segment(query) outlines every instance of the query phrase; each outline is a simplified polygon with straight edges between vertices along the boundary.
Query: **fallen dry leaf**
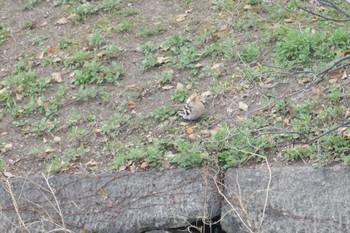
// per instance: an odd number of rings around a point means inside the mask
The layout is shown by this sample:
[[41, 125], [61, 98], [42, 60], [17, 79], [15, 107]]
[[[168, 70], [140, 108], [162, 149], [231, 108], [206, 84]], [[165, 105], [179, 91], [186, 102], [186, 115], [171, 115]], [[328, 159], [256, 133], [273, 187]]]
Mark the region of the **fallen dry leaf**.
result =
[[72, 14], [68, 16], [67, 19], [71, 20], [76, 18], [77, 15], [76, 14]]
[[242, 111], [247, 111], [248, 109], [248, 105], [240, 101], [239, 104], [239, 109], [244, 110]]
[[347, 109], [345, 114], [345, 118], [348, 118], [350, 115], [350, 109]]
[[16, 93], [15, 96], [16, 96], [16, 100], [20, 100], [19, 101], [23, 99], [23, 95], [18, 93]]
[[186, 133], [190, 135], [191, 134], [193, 134], [194, 130], [192, 127], [187, 127], [185, 131], [186, 131]]
[[46, 52], [47, 51], [43, 51], [43, 53], [42, 51], [38, 57], [38, 59], [42, 60]]
[[331, 80], [330, 78], [328, 82], [331, 84], [333, 84], [337, 82], [337, 78], [332, 78]]
[[43, 101], [41, 97], [38, 97], [36, 101], [38, 105], [39, 106], [43, 106], [44, 102], [43, 104]]
[[14, 177], [14, 175], [12, 173], [4, 171], [3, 174], [5, 177], [10, 178]]
[[45, 21], [43, 22], [38, 26], [42, 27], [46, 26], [48, 23], [49, 22]]
[[170, 57], [157, 57], [157, 64], [159, 65], [168, 63], [170, 61]]
[[86, 165], [84, 166], [89, 167], [93, 167], [97, 165], [98, 163], [97, 162], [93, 160], [90, 160], [84, 164]]
[[169, 90], [175, 87], [171, 85], [165, 85], [161, 87], [163, 90]]
[[202, 129], [200, 133], [205, 136], [208, 137], [212, 136], [211, 135], [211, 134], [210, 130], [206, 129], [203, 130]]
[[44, 150], [46, 151], [44, 152], [49, 153], [54, 152], [57, 150], [52, 148], [48, 148]]
[[245, 10], [249, 10], [253, 8], [252, 5], [246, 4], [248, 5], [246, 5], [242, 8]]
[[131, 109], [135, 109], [136, 107], [136, 103], [134, 101], [130, 100], [129, 102], [128, 100], [128, 108]]
[[346, 71], [345, 69], [341, 78], [342, 80], [343, 78], [343, 80], [348, 78], [348, 76]]
[[181, 90], [185, 88], [185, 87], [182, 83], [178, 82], [176, 88], [177, 90]]
[[284, 19], [284, 22], [287, 23], [293, 23], [294, 21], [295, 20], [291, 18], [288, 18]]
[[290, 119], [289, 118], [285, 118], [283, 121], [283, 122], [285, 126], [289, 126], [290, 124]]
[[212, 69], [217, 69], [223, 64], [219, 63], [215, 63], [212, 67]]
[[168, 160], [164, 160], [163, 163], [163, 168], [166, 169], [170, 169], [170, 162]]
[[140, 168], [144, 169], [148, 167], [149, 165], [149, 163], [145, 161], [140, 165]]
[[61, 138], [57, 136], [56, 136], [53, 138], [54, 142], [61, 142]]
[[62, 82], [62, 78], [60, 73], [59, 72], [56, 72], [52, 73], [52, 76], [54, 80], [58, 83], [61, 83]]
[[201, 138], [200, 135], [196, 134], [191, 134], [187, 137], [191, 140], [189, 141], [195, 141], [200, 139]]
[[56, 24], [63, 25], [68, 23], [71, 21], [67, 18], [64, 17], [62, 18], [57, 21], [56, 20]]
[[185, 20], [187, 16], [186, 12], [185, 14], [181, 14], [176, 16], [175, 18], [177, 22], [180, 22]]

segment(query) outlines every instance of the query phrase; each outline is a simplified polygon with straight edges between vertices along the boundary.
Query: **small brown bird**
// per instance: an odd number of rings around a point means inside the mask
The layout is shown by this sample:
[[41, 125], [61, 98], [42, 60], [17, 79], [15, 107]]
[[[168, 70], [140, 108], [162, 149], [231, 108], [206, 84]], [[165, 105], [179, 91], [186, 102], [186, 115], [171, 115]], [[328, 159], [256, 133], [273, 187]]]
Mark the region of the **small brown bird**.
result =
[[201, 97], [198, 93], [193, 93], [186, 101], [186, 103], [182, 110], [178, 114], [187, 120], [195, 120], [199, 118], [204, 114], [205, 110], [205, 108], [202, 102]]

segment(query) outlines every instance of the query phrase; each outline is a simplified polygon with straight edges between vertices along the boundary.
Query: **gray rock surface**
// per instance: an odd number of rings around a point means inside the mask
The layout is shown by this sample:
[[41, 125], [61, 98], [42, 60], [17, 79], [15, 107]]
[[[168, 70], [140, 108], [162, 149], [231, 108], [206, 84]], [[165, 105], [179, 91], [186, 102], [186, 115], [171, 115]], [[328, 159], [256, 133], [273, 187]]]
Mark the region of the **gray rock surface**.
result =
[[[266, 206], [265, 203], [270, 174], [267, 168], [251, 169], [229, 169], [225, 175], [225, 195], [227, 199], [223, 204], [222, 211], [222, 216], [226, 215], [220, 224], [226, 232], [266, 232], [270, 233], [277, 232], [329, 233], [350, 232], [350, 167], [336, 167], [315, 169], [310, 167], [281, 167], [279, 168], [272, 168], [271, 179]], [[265, 214], [262, 222], [262, 216], [265, 205]]]
[[48, 232], [54, 229], [58, 232], [63, 228], [76, 232], [84, 229], [88, 232], [138, 233], [146, 230], [174, 228], [184, 226], [201, 218], [211, 218], [220, 215], [220, 196], [217, 192], [211, 176], [204, 170], [176, 170], [164, 172], [140, 172], [133, 174], [121, 173], [115, 174], [85, 175], [64, 175], [54, 176], [46, 179], [42, 176], [15, 179], [11, 181], [1, 180], [0, 187], [0, 232]]

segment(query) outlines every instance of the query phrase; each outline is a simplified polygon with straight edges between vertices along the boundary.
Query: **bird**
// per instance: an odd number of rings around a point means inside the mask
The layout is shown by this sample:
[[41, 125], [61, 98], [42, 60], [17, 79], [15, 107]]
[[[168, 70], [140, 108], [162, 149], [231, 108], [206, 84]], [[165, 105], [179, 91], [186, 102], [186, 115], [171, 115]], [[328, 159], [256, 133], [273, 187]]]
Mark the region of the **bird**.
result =
[[203, 103], [200, 95], [196, 92], [190, 96], [186, 101], [186, 103], [182, 110], [178, 114], [187, 120], [195, 120], [199, 118], [203, 115], [205, 111], [205, 107]]

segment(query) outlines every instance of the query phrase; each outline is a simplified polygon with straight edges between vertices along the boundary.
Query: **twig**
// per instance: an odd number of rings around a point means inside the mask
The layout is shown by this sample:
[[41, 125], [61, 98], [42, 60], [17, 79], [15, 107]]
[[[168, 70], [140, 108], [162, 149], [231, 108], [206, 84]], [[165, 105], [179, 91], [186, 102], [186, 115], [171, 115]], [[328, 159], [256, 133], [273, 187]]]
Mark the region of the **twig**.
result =
[[334, 128], [323, 133], [313, 138], [308, 140], [307, 143], [308, 144], [310, 144], [314, 142], [322, 137], [327, 135], [340, 128], [350, 124], [350, 120], [347, 121], [339, 125]]
[[66, 230], [64, 219], [62, 212], [60, 208], [60, 205], [56, 197], [55, 193], [52, 188], [46, 176], [43, 173], [41, 174], [50, 190], [53, 197], [56, 203], [59, 215], [60, 215], [62, 223], [62, 226], [64, 230], [64, 232], [68, 232]]
[[21, 228], [22, 226], [26, 231], [26, 232], [30, 233], [25, 224], [20, 214], [17, 201], [15, 197], [13, 192], [12, 187], [9, 181], [6, 178], [6, 182], [7, 190], [11, 197], [13, 206], [14, 206]]
[[319, 13], [313, 11], [301, 6], [297, 4], [297, 7], [300, 9], [324, 19], [327, 20], [338, 22], [343, 22], [350, 21], [350, 13], [342, 9], [337, 5], [327, 0], [319, 0], [320, 3], [325, 6], [332, 8], [337, 11], [346, 16], [347, 17], [342, 19], [338, 18], [332, 18]]

